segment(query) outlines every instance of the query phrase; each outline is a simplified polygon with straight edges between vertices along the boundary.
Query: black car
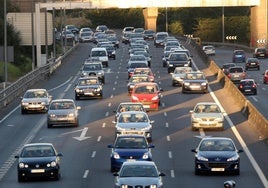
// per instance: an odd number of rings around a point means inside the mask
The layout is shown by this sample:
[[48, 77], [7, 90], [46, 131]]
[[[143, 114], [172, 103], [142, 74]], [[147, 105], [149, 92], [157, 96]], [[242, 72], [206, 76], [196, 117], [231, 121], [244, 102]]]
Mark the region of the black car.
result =
[[111, 58], [115, 60], [116, 58], [116, 50], [113, 44], [108, 45], [110, 44], [106, 44], [101, 47], [107, 48], [106, 49], [108, 54], [108, 58]]
[[189, 56], [185, 53], [176, 52], [172, 52], [171, 54], [170, 52], [167, 62], [167, 72], [170, 73], [174, 72], [175, 68], [178, 67], [191, 67], [191, 58], [189, 58]]
[[221, 66], [221, 70], [225, 73], [223, 74], [228, 75], [229, 73], [229, 69], [230, 67], [234, 67], [237, 65], [234, 63], [225, 63]]
[[182, 93], [193, 92], [198, 92], [207, 93], [208, 91], [208, 82], [203, 72], [196, 71], [194, 72], [189, 72], [185, 73], [185, 75], [183, 79], [182, 88]]
[[33, 143], [31, 144], [26, 144], [22, 149], [20, 154], [15, 156], [18, 160], [17, 168], [18, 182], [26, 181], [27, 180], [31, 178], [43, 177], [47, 178], [51, 178], [55, 180], [59, 180], [61, 176], [60, 173], [60, 158], [63, 154], [58, 153], [54, 147], [51, 143]]
[[154, 46], [159, 47], [159, 46], [162, 47], [164, 46], [165, 38], [169, 36], [167, 32], [157, 32], [155, 35], [154, 42]]
[[103, 98], [101, 97], [103, 96], [102, 89], [102, 85], [99, 81], [98, 77], [94, 76], [90, 76], [88, 77], [83, 77], [79, 79], [76, 85], [74, 91], [75, 89], [75, 99], [78, 100], [82, 97], [86, 98], [91, 97]]
[[255, 69], [260, 70], [260, 63], [258, 59], [256, 58], [247, 58], [246, 62], [245, 67], [246, 70], [251, 69]]
[[244, 94], [252, 94], [256, 95], [257, 93], [257, 85], [254, 79], [245, 79], [241, 80], [238, 86], [238, 89]]
[[268, 56], [268, 52], [266, 48], [262, 47], [260, 48], [255, 48], [254, 52], [253, 57], [258, 58], [267, 58]]
[[232, 139], [224, 137], [204, 137], [200, 142], [197, 148], [195, 149], [190, 150], [195, 153], [195, 174], [198, 175], [205, 172], [210, 173], [208, 172], [215, 173], [232, 173], [238, 175], [240, 174], [240, 158], [239, 153], [243, 151], [242, 150], [238, 150], [235, 145]]
[[115, 36], [109, 36], [107, 39], [111, 42], [113, 42], [111, 43], [115, 46], [114, 47], [118, 49], [119, 47], [119, 41], [117, 37]]
[[143, 33], [143, 37], [145, 40], [150, 39], [154, 39], [155, 33], [155, 31], [150, 29], [146, 30], [144, 30]]
[[93, 76], [97, 76], [100, 81], [104, 84], [105, 82], [105, 78], [102, 62], [98, 61], [94, 61], [86, 60], [81, 69], [81, 77]]

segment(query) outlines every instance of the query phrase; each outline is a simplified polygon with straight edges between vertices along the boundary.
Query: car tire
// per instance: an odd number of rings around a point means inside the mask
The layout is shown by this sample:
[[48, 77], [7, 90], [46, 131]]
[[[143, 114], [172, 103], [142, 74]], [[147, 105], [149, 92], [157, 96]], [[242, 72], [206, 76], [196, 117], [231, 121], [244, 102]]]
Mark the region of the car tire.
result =
[[195, 175], [200, 175], [200, 171], [196, 169], [195, 170]]
[[80, 100], [80, 97], [76, 95], [75, 98], [75, 100]]
[[116, 171], [116, 168], [112, 166], [111, 165], [110, 170], [112, 173]]
[[47, 123], [47, 128], [52, 128], [52, 124]]
[[18, 177], [18, 182], [24, 182], [25, 181], [25, 177], [22, 177], [18, 172], [18, 176], [17, 179]]
[[192, 126], [192, 131], [197, 131], [198, 129]]
[[27, 111], [23, 109], [21, 109], [21, 114], [26, 114]]

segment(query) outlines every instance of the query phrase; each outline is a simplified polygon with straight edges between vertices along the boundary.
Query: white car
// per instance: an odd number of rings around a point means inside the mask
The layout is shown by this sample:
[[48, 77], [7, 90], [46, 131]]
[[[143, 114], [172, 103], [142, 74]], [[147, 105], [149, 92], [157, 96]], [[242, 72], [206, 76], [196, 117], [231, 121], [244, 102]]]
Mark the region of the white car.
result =
[[192, 130], [196, 130], [201, 128], [208, 129], [217, 129], [222, 130], [224, 129], [223, 125], [224, 121], [224, 118], [223, 113], [218, 105], [219, 104], [217, 104], [213, 102], [199, 102], [201, 103], [197, 103], [193, 110], [190, 110], [191, 120]]
[[203, 50], [207, 55], [211, 55], [214, 56], [215, 54], [215, 47], [211, 45], [206, 45], [208, 46], [203, 46]]

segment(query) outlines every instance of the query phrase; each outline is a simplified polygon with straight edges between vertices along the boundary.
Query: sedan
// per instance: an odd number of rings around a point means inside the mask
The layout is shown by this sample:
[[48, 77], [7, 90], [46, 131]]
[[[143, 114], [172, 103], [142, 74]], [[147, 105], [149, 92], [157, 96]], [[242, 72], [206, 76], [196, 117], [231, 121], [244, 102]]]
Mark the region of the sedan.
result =
[[246, 62], [245, 67], [246, 70], [251, 69], [255, 69], [260, 70], [260, 63], [258, 59], [256, 58], [247, 58]]
[[228, 75], [229, 73], [229, 69], [230, 67], [234, 67], [237, 65], [234, 63], [224, 63], [221, 68], [221, 69], [225, 75]]
[[155, 122], [152, 120], [150, 120], [146, 112], [138, 111], [127, 111], [125, 112], [121, 112], [118, 118], [118, 120], [117, 122], [113, 121], [114, 124], [116, 124], [115, 127], [115, 136], [116, 136], [124, 134], [135, 134], [144, 135], [150, 143], [151, 140], [152, 142], [152, 124]]
[[192, 72], [193, 71], [191, 67], [176, 67], [173, 73], [171, 73], [172, 75], [172, 86], [176, 86], [177, 85], [181, 86], [183, 82], [185, 75], [185, 73], [190, 72]]
[[149, 67], [147, 68], [135, 68], [133, 74], [133, 75], [144, 74], [148, 75], [149, 77], [149, 81], [154, 82], [155, 80], [155, 75]]
[[224, 129], [223, 125], [224, 121], [224, 118], [223, 113], [220, 108], [216, 103], [212, 102], [201, 102], [196, 104], [193, 110], [190, 110], [191, 120], [192, 130], [195, 130], [200, 128], [209, 129], [218, 129], [222, 130]]
[[151, 150], [150, 148], [154, 148], [154, 145], [149, 145], [146, 139], [143, 135], [138, 135], [135, 134], [131, 135], [118, 135], [114, 143], [115, 144], [108, 145], [108, 148], [111, 148], [110, 160], [111, 162], [111, 172], [113, 172], [120, 169], [122, 165], [125, 161], [141, 161], [139, 160], [146, 161], [152, 161], [152, 157]]
[[243, 79], [245, 80], [241, 80], [238, 86], [238, 89], [244, 94], [251, 94], [256, 95], [257, 93], [257, 85], [254, 79]]
[[195, 153], [195, 174], [198, 175], [203, 172], [212, 172], [217, 173], [215, 172], [222, 173], [227, 172], [239, 175], [240, 173], [240, 158], [239, 153], [243, 151], [241, 150], [237, 150], [235, 145], [232, 139], [223, 137], [204, 137], [200, 142], [197, 148], [195, 149], [190, 150]]
[[118, 188], [142, 188], [140, 187], [149, 188], [163, 188], [163, 184], [162, 177], [166, 175], [165, 174], [158, 171], [156, 164], [152, 161], [136, 161], [132, 162], [124, 162], [119, 172], [118, 173], [114, 173], [115, 179], [115, 187]]
[[143, 105], [145, 109], [152, 110], [158, 110], [161, 102], [161, 96], [162, 98], [161, 91], [164, 91], [160, 88], [159, 88], [158, 84], [153, 82], [142, 82], [140, 83], [136, 83], [131, 94], [131, 102], [141, 102]]
[[121, 112], [130, 111], [141, 111], [146, 112], [146, 111], [143, 106], [142, 103], [140, 103], [134, 102], [136, 103], [128, 102], [124, 102], [120, 103], [115, 111], [114, 110], [115, 116], [115, 120], [116, 122]]
[[208, 82], [203, 72], [195, 71], [197, 72], [191, 72], [185, 73], [185, 76], [182, 85], [182, 93], [191, 92], [200, 92], [207, 93], [208, 91]]
[[50, 95], [49, 94], [46, 89], [28, 89], [24, 94], [21, 100], [21, 114], [24, 114], [28, 112], [47, 112], [50, 101], [51, 103], [52, 96]]
[[128, 81], [127, 87], [128, 89], [128, 93], [131, 95], [132, 92], [135, 84], [137, 83], [144, 82], [150, 82], [149, 77], [148, 75], [144, 74], [133, 74], [129, 80]]
[[75, 89], [75, 99], [78, 100], [82, 97], [93, 97], [102, 98], [102, 85], [99, 80], [97, 76], [91, 76], [87, 77], [83, 77], [79, 79], [76, 85], [74, 91]]
[[214, 56], [215, 54], [215, 47], [211, 45], [206, 45], [208, 46], [203, 46], [203, 50], [206, 54], [206, 55], [210, 56], [208, 55]]
[[51, 129], [52, 125], [69, 125], [78, 126], [79, 124], [79, 120], [78, 116], [79, 116], [78, 112], [81, 108], [80, 106], [76, 106], [74, 100], [70, 99], [55, 99], [57, 100], [52, 100], [52, 102], [50, 104], [47, 116], [47, 127]]
[[31, 143], [33, 144], [28, 144], [24, 145], [22, 149], [20, 154], [15, 156], [18, 160], [17, 168], [17, 172], [18, 182], [21, 182], [29, 179], [30, 178], [44, 177], [53, 179], [58, 180], [60, 179], [60, 158], [63, 154], [58, 153], [54, 147], [51, 143]]

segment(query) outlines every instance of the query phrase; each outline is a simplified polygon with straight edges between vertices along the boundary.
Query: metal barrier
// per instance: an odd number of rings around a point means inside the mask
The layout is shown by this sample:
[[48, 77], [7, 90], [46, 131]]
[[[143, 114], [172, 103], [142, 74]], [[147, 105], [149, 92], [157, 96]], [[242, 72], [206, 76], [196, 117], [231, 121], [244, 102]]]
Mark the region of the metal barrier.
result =
[[63, 59], [69, 55], [72, 51], [72, 50], [76, 48], [77, 44], [76, 44], [71, 48], [62, 56], [61, 56], [55, 60], [56, 59], [49, 60], [49, 63], [45, 65], [30, 72], [22, 77], [12, 84], [10, 85], [5, 89], [0, 92], [0, 107], [1, 109], [7, 105], [15, 99], [16, 99], [21, 96], [24, 92], [36, 83], [41, 80], [43, 80], [49, 77], [61, 64]]

